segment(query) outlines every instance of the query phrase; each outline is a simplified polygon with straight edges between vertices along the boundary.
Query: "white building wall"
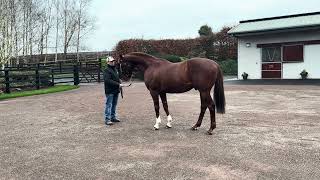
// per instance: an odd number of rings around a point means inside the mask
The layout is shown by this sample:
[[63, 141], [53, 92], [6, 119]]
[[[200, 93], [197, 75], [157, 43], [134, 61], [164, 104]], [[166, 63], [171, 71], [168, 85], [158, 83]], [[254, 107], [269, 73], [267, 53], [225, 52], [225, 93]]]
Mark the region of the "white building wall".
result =
[[286, 79], [297, 79], [301, 78], [300, 76], [300, 72], [304, 69], [309, 73], [307, 78], [314, 79], [319, 79], [320, 77], [320, 45], [305, 45], [304, 48], [304, 62], [298, 63], [283, 63], [283, 78]]
[[[242, 79], [241, 73], [245, 72], [249, 74], [248, 79], [261, 79], [261, 48], [257, 48], [257, 44], [275, 43], [286, 42], [305, 41], [316, 40], [320, 40], [320, 31], [316, 31], [312, 32], [304, 33], [298, 32], [292, 33], [286, 33], [270, 35], [242, 37], [238, 37], [238, 78]], [[287, 79], [300, 79], [300, 72], [304, 69], [309, 72], [309, 78], [320, 79], [320, 45], [304, 45], [304, 62], [292, 63], [283, 63], [283, 73], [282, 78]], [[247, 43], [250, 43], [250, 47], [246, 47]]]
[[[261, 77], [261, 49], [255, 47], [257, 46], [255, 41], [253, 40], [248, 41], [248, 40], [238, 38], [238, 79], [242, 79], [241, 75], [245, 72], [249, 74], [248, 79], [260, 79]], [[251, 46], [249, 47], [246, 46], [246, 43], [250, 43]]]

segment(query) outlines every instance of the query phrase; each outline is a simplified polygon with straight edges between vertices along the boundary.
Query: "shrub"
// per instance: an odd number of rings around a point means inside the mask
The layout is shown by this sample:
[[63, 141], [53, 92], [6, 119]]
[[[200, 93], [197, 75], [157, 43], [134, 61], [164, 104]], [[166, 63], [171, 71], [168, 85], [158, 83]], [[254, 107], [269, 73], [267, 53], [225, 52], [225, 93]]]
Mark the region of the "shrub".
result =
[[238, 67], [237, 61], [232, 59], [227, 59], [229, 60], [226, 60], [218, 62], [225, 76], [226, 75], [237, 75], [237, 71]]
[[308, 75], [308, 72], [304, 69], [300, 74], [301, 78], [303, 79], [307, 79]]
[[182, 60], [182, 58], [180, 56], [168, 54], [153, 54], [153, 56], [160, 58], [165, 59], [169, 61], [174, 63], [179, 62], [183, 61]]
[[4, 91], [5, 85], [5, 79], [0, 77], [0, 90]]
[[242, 76], [244, 80], [247, 80], [248, 76], [249, 75], [245, 72], [243, 72]]
[[101, 70], [103, 71], [106, 67], [107, 63], [107, 59], [101, 59]]

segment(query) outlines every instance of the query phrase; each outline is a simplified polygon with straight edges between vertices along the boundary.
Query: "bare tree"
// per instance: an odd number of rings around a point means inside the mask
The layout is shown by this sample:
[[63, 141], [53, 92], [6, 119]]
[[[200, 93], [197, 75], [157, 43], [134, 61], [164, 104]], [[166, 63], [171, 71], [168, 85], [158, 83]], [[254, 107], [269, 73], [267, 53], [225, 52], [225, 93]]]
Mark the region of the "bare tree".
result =
[[[11, 29], [13, 33], [12, 39], [13, 49], [13, 55], [16, 57], [18, 57], [18, 27], [18, 22], [17, 18], [18, 14], [17, 15], [18, 9], [18, 5], [16, 0], [12, 0], [10, 5], [11, 13]], [[18, 60], [17, 62], [19, 62]]]
[[51, 3], [51, 0], [49, 0], [47, 1], [48, 7], [45, 12], [46, 13], [45, 24], [46, 25], [45, 30], [45, 48], [46, 50], [45, 55], [46, 53], [45, 58], [45, 62], [47, 61], [48, 45], [49, 33], [53, 25], [53, 21], [52, 12], [53, 3]]
[[[63, 51], [65, 59], [67, 54], [70, 43], [73, 37], [76, 30], [77, 26], [76, 14], [75, 11], [72, 11], [71, 7], [74, 7], [70, 5], [70, 0], [63, 0], [64, 2], [62, 14], [63, 14], [64, 30], [64, 35], [63, 33], [64, 38]], [[74, 3], [73, 1], [72, 5]]]
[[46, 54], [51, 51], [50, 48], [55, 48], [56, 55], [61, 50], [65, 55], [69, 51], [76, 51], [78, 54], [82, 47], [81, 40], [92, 26], [90, 23], [92, 21], [88, 15], [88, 11], [90, 0], [0, 0], [0, 65], [3, 65], [13, 58], [18, 58], [22, 55], [23, 59], [35, 53], [42, 54]]
[[11, 35], [12, 35], [10, 27], [11, 27], [10, 24], [11, 17], [10, 16], [10, 5], [9, 1], [2, 0], [1, 2], [0, 0], [0, 9], [1, 7], [0, 16], [0, 60], [1, 68], [3, 68], [3, 65], [8, 62], [8, 61], [10, 57], [10, 53], [13, 51], [9, 50], [12, 48], [11, 39]]
[[38, 31], [39, 31], [37, 39], [38, 43], [38, 52], [42, 55], [45, 53], [44, 61], [46, 62], [47, 60], [47, 56], [46, 55], [48, 51], [48, 42], [50, 29], [51, 29], [53, 24], [52, 21], [52, 7], [53, 5], [50, 0], [48, 0], [42, 3], [37, 15], [39, 20], [39, 22]]
[[56, 28], [55, 43], [55, 61], [57, 61], [58, 47], [59, 28], [59, 24], [60, 20], [59, 21], [60, 5], [60, 0], [56, 0], [55, 3], [56, 10], [55, 14], [56, 18]]
[[82, 15], [83, 7], [84, 3], [83, 0], [80, 0], [79, 4], [79, 8], [77, 16], [78, 16], [77, 19], [78, 19], [77, 24], [78, 28], [77, 37], [77, 43], [76, 48], [77, 58], [77, 62], [79, 62], [79, 51], [80, 41], [81, 25]]
[[76, 45], [77, 61], [79, 61], [79, 57], [80, 43], [81, 37], [85, 35], [88, 30], [90, 30], [89, 31], [93, 29], [93, 22], [90, 18], [88, 14], [88, 11], [91, 0], [80, 0], [78, 1], [78, 5], [79, 9], [77, 11], [77, 29], [78, 27], [77, 34]]

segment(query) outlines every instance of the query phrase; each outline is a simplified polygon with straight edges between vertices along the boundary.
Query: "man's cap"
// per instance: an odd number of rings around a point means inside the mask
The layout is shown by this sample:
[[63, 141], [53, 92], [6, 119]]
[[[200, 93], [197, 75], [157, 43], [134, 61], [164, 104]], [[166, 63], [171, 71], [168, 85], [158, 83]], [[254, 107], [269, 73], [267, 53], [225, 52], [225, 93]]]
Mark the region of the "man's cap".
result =
[[107, 58], [107, 61], [110, 62], [115, 61], [115, 59], [114, 58], [110, 56], [110, 57]]

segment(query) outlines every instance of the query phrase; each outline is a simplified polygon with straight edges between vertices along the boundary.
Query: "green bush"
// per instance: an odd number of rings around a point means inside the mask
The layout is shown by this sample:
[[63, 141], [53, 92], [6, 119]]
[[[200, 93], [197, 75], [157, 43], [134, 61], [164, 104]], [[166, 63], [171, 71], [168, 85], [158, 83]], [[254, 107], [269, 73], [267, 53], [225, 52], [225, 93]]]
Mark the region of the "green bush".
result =
[[0, 78], [0, 90], [4, 91], [5, 85], [5, 79], [4, 78]]
[[308, 75], [308, 72], [304, 69], [300, 74], [301, 78], [303, 79], [307, 79]]
[[101, 70], [104, 70], [106, 67], [107, 63], [107, 59], [101, 59]]
[[244, 72], [243, 72], [241, 76], [243, 77], [243, 80], [247, 80], [249, 75], [248, 73]]
[[179, 62], [183, 61], [181, 60], [183, 59], [179, 56], [168, 54], [163, 54], [158, 53], [154, 54], [151, 54], [154, 56], [160, 58], [165, 59], [169, 61], [174, 63]]
[[220, 66], [223, 71], [224, 75], [237, 75], [237, 71], [238, 67], [237, 61], [232, 59], [227, 59], [229, 60], [226, 60], [218, 62]]
[[181, 57], [174, 55], [165, 55], [164, 54], [163, 59], [167, 59], [169, 61], [174, 63], [179, 62], [181, 62]]

